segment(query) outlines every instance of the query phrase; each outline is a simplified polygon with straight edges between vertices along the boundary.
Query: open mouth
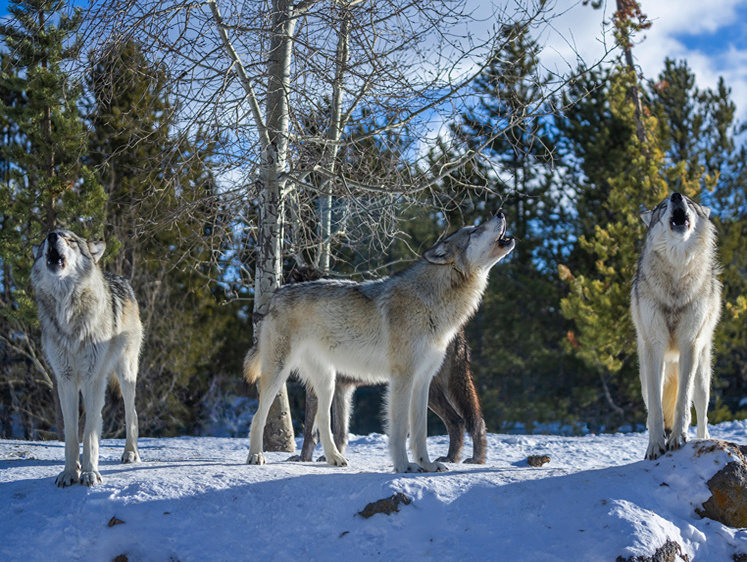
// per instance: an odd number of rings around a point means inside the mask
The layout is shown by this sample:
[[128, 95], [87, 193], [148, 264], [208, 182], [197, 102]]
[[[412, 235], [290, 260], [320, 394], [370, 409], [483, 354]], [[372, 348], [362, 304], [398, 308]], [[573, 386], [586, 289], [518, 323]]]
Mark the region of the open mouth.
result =
[[674, 230], [681, 231], [686, 230], [690, 224], [687, 211], [681, 208], [678, 208], [673, 211], [670, 223], [670, 227]]
[[50, 269], [54, 269], [58, 268], [60, 269], [64, 268], [65, 264], [65, 260], [63, 256], [59, 253], [56, 247], [51, 247], [47, 253], [47, 265]]
[[502, 230], [497, 239], [497, 243], [499, 247], [504, 248], [510, 245], [513, 241], [512, 237], [505, 236], [506, 232], [507, 225], [505, 219], [502, 226]]

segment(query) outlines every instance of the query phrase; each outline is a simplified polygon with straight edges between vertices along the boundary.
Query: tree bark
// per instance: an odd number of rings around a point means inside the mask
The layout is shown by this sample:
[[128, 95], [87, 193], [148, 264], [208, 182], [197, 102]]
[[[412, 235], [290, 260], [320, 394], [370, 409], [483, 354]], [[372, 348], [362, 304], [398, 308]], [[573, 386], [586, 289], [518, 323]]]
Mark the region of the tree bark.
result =
[[[225, 50], [232, 61], [248, 100], [259, 137], [261, 149], [259, 176], [255, 185], [258, 196], [258, 232], [253, 315], [254, 334], [258, 333], [262, 317], [266, 314], [272, 294], [279, 287], [282, 278], [283, 236], [283, 197], [288, 147], [290, 70], [293, 36], [297, 15], [290, 0], [273, 0], [269, 58], [267, 62], [267, 92], [264, 118], [252, 85], [241, 60], [231, 42], [216, 2], [212, 0], [209, 4]], [[264, 449], [268, 451], [296, 451], [287, 390], [284, 384], [271, 406], [264, 434]]]
[[[634, 115], [636, 126], [636, 134], [640, 143], [645, 147], [646, 139], [646, 135], [642, 117], [643, 117], [641, 97], [638, 82], [638, 74], [636, 70], [632, 50], [631, 39], [628, 27], [622, 26], [621, 31], [623, 34], [623, 49], [626, 66], [633, 76], [633, 82], [629, 90], [629, 94], [634, 104]], [[617, 13], [619, 18], [624, 18], [628, 20], [631, 18], [631, 2], [628, 0], [616, 0]], [[640, 6], [638, 2], [632, 3], [640, 14]]]
[[[282, 195], [284, 188], [288, 146], [289, 106], [287, 94], [290, 90], [290, 66], [292, 54], [292, 41], [296, 20], [292, 4], [287, 0], [273, 0], [273, 26], [271, 34], [268, 67], [268, 82], [265, 127], [268, 135], [262, 145], [259, 181], [257, 185], [259, 196], [259, 227], [258, 256], [255, 283], [254, 317], [261, 319], [267, 311], [271, 296], [280, 285], [282, 277], [283, 204]], [[284, 385], [273, 402], [264, 433], [264, 450], [295, 452], [295, 443], [286, 385]]]

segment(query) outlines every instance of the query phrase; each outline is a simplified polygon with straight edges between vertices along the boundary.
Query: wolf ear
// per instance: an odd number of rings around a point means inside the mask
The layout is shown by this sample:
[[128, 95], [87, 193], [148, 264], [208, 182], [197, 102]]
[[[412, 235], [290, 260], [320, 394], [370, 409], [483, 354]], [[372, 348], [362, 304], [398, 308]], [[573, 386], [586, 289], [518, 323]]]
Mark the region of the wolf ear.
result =
[[711, 209], [708, 207], [701, 205], [700, 204], [700, 208], [703, 213], [707, 219], [711, 216], [710, 215]]
[[103, 255], [106, 248], [106, 243], [102, 241], [96, 242], [88, 242], [88, 247], [94, 262], [97, 264]]
[[451, 245], [446, 240], [439, 242], [427, 250], [423, 254], [423, 258], [430, 263], [437, 265], [446, 265], [454, 262], [454, 253]]
[[641, 207], [640, 217], [644, 223], [646, 227], [649, 227], [652, 219], [653, 211], [651, 210], [647, 210], [646, 211], [644, 207]]
[[38, 259], [40, 257], [42, 249], [43, 244], [34, 244], [36, 245], [32, 245], [32, 256], [34, 260]]

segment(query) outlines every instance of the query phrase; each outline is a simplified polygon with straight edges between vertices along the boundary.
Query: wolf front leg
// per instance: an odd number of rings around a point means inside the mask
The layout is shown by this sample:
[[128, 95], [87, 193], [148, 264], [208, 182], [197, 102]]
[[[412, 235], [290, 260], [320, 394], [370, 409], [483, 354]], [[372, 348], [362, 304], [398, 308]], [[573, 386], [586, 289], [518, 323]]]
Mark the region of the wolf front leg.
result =
[[105, 398], [105, 392], [107, 381], [106, 377], [94, 378], [87, 383], [83, 385], [83, 401], [86, 412], [86, 417], [84, 435], [82, 463], [82, 471], [80, 477], [80, 483], [87, 486], [93, 486], [103, 481], [98, 469], [99, 451], [99, 445], [102, 428], [102, 410]]
[[410, 407], [410, 447], [417, 464], [421, 466], [425, 472], [443, 472], [448, 470], [446, 466], [440, 462], [431, 462], [429, 456], [427, 449], [427, 423], [428, 395], [431, 377], [426, 374], [421, 374], [416, 380], [414, 385]]
[[639, 348], [641, 375], [642, 384], [645, 388], [646, 405], [648, 410], [647, 423], [649, 434], [649, 443], [645, 458], [649, 460], [654, 460], [666, 452], [666, 439], [662, 407], [662, 401], [664, 370], [663, 353], [646, 343], [639, 343]]
[[410, 463], [407, 454], [406, 444], [408, 428], [408, 414], [413, 391], [413, 383], [411, 375], [405, 375], [395, 372], [389, 387], [387, 406], [388, 413], [387, 420], [387, 430], [389, 441], [389, 450], [394, 466], [394, 471], [399, 473], [406, 472], [414, 473], [423, 472], [423, 468], [415, 463]]
[[78, 436], [78, 422], [79, 394], [77, 386], [73, 379], [72, 375], [57, 376], [57, 384], [64, 424], [65, 448], [65, 468], [57, 477], [55, 482], [58, 487], [66, 487], [78, 482], [80, 478], [79, 449]]
[[691, 421], [691, 407], [693, 390], [697, 367], [697, 358], [699, 354], [689, 342], [683, 342], [680, 346], [679, 369], [678, 382], [679, 380], [677, 399], [674, 411], [672, 430], [667, 443], [667, 450], [679, 450], [687, 441], [688, 431]]

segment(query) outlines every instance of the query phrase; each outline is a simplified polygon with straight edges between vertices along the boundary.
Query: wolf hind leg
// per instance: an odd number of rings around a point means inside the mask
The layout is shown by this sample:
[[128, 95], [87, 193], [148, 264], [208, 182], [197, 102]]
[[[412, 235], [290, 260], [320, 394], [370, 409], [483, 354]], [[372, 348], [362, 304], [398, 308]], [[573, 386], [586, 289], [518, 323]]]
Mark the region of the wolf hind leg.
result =
[[697, 426], [697, 439], [709, 439], [707, 412], [710, 398], [710, 390], [712, 363], [711, 362], [711, 343], [709, 342], [701, 353], [696, 372], [693, 391], [692, 400], [696, 410]]
[[449, 401], [444, 391], [439, 385], [434, 383], [430, 386], [428, 407], [441, 419], [445, 426], [449, 437], [449, 447], [446, 455], [436, 459], [436, 462], [443, 462], [456, 463], [460, 460], [464, 439], [464, 433], [466, 429], [466, 424], [463, 418], [454, 408]]
[[354, 382], [337, 377], [335, 387], [332, 409], [332, 427], [335, 445], [340, 453], [344, 454], [347, 447], [349, 436], [349, 426], [352, 407], [352, 402], [353, 394], [358, 385]]
[[307, 385], [305, 396], [305, 410], [303, 440], [302, 449], [300, 454], [291, 456], [287, 460], [291, 462], [308, 462], [312, 460], [314, 450], [317, 443], [315, 422], [318, 405], [318, 401], [316, 395], [310, 385]]
[[329, 367], [320, 365], [315, 362], [310, 364], [307, 379], [311, 382], [318, 401], [315, 426], [317, 427], [327, 463], [334, 466], [347, 466], [347, 461], [339, 451], [335, 443], [331, 427], [331, 410], [335, 389], [335, 371]]
[[272, 365], [272, 370], [265, 371], [264, 365], [259, 382], [259, 404], [256, 412], [252, 420], [250, 431], [250, 449], [246, 463], [254, 465], [261, 465], [265, 464], [265, 459], [263, 453], [263, 436], [268, 414], [273, 401], [290, 374], [288, 370], [281, 366], [281, 364]]
[[141, 461], [138, 450], [137, 443], [139, 433], [138, 420], [135, 404], [137, 372], [138, 366], [137, 362], [138, 353], [132, 357], [123, 358], [122, 362], [116, 367], [115, 372], [116, 377], [119, 384], [124, 404], [125, 414], [125, 425], [126, 439], [125, 448], [121, 460], [122, 463], [136, 463]]
[[678, 372], [679, 363], [675, 360], [670, 362], [665, 362], [664, 369], [664, 386], [662, 400], [662, 404], [665, 433], [670, 436], [674, 423], [674, 417], [678, 392], [679, 381]]
[[77, 386], [70, 376], [57, 376], [57, 384], [64, 424], [65, 452], [65, 468], [56, 478], [55, 482], [58, 487], [67, 487], [80, 481], [80, 473], [78, 431], [79, 399], [79, 392]]

